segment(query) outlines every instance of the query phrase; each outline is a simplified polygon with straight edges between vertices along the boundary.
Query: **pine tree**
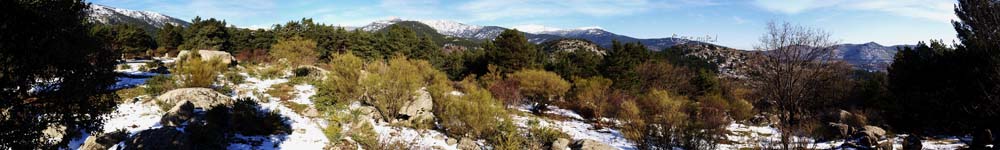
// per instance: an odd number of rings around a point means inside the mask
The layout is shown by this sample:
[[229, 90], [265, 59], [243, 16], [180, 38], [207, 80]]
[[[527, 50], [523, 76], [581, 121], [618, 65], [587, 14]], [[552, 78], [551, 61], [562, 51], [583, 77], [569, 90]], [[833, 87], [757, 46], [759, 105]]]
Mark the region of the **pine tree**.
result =
[[49, 127], [61, 126], [66, 127], [65, 132], [97, 132], [102, 130], [101, 115], [112, 112], [117, 98], [109, 89], [115, 82], [115, 75], [112, 70], [117, 59], [115, 54], [102, 39], [88, 33], [89, 25], [85, 24], [88, 5], [79, 0], [52, 1], [44, 0], [0, 0], [0, 41], [0, 69], [0, 101], [0, 139], [0, 149], [57, 149], [56, 147], [67, 144], [69, 136], [62, 139], [60, 144], [45, 140], [52, 137], [44, 137], [42, 131]]
[[495, 39], [491, 42], [489, 42], [483, 46], [486, 52], [485, 57], [488, 64], [492, 64], [498, 66], [498, 70], [503, 73], [509, 73], [519, 70], [538, 67], [540, 64], [537, 62], [538, 52], [533, 44], [529, 43], [524, 35], [519, 30], [514, 29], [512, 30], [505, 30]]
[[157, 32], [156, 39], [157, 45], [166, 49], [171, 50], [176, 50], [183, 41], [183, 37], [181, 33], [183, 32], [183, 27], [174, 25], [169, 23], [161, 27]]
[[192, 20], [192, 24], [186, 28], [183, 34], [184, 43], [178, 48], [189, 50], [199, 50], [203, 49], [214, 50], [223, 50], [228, 52], [232, 51], [228, 42], [230, 36], [227, 30], [225, 21], [216, 20], [214, 17], [207, 20], [203, 20], [199, 17]]

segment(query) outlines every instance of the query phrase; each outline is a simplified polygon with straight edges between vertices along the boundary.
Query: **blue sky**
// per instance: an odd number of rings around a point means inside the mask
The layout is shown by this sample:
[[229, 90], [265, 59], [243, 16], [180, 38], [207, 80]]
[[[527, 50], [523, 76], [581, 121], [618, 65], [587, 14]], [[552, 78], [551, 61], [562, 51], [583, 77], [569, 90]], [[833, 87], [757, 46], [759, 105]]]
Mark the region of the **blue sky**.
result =
[[843, 43], [856, 43], [877, 42], [884, 45], [913, 44], [931, 39], [954, 40], [955, 33], [949, 21], [955, 19], [953, 11], [955, 0], [470, 0], [466, 1], [444, 0], [377, 0], [355, 1], [333, 0], [95, 0], [90, 2], [114, 7], [159, 12], [185, 20], [190, 20], [196, 16], [225, 19], [228, 23], [241, 27], [260, 28], [303, 18], [311, 18], [320, 23], [349, 26], [362, 26], [373, 21], [397, 17], [409, 20], [451, 20], [473, 25], [493, 25], [507, 27], [535, 25], [557, 28], [599, 27], [612, 32], [639, 38], [660, 38], [674, 35], [685, 36], [717, 36], [717, 44], [743, 49], [752, 49], [764, 31], [766, 23], [770, 21], [784, 21], [822, 29], [831, 33], [832, 37]]

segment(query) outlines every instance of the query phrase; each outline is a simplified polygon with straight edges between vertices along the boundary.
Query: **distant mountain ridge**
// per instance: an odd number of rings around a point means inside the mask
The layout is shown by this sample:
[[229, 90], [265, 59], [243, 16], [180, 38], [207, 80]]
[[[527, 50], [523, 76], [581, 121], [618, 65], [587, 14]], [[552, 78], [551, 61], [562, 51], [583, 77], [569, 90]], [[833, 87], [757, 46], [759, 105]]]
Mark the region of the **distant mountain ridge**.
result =
[[155, 33], [156, 29], [168, 24], [187, 26], [191, 24], [189, 22], [159, 13], [148, 11], [141, 11], [118, 8], [96, 4], [91, 4], [89, 9], [85, 11], [89, 14], [90, 21], [98, 23], [115, 25], [113, 24], [132, 24], [137, 25], [144, 29], [148, 32]]
[[889, 65], [893, 62], [894, 57], [899, 48], [912, 47], [912, 45], [904, 45], [886, 46], [873, 42], [869, 42], [862, 44], [845, 44], [835, 45], [838, 47], [834, 51], [834, 57], [837, 59], [842, 60], [850, 64], [856, 68], [871, 71], [885, 71]]
[[[548, 41], [567, 38], [582, 39], [591, 41], [605, 48], [609, 48], [612, 44], [613, 39], [624, 43], [629, 42], [640, 42], [644, 44], [651, 50], [658, 51], [678, 44], [697, 43], [709, 44], [707, 43], [684, 39], [675, 38], [640, 39], [617, 34], [598, 28], [579, 28], [577, 29], [553, 30], [548, 30], [540, 32], [532, 33], [522, 31], [530, 42], [540, 44]], [[491, 40], [508, 28], [496, 26], [482, 26], [465, 24], [453, 21], [435, 20], [423, 21], [425, 20], [405, 20], [397, 18], [376, 21], [359, 28], [366, 31], [376, 31], [396, 23], [410, 21], [422, 23], [435, 29], [440, 34], [452, 37], [463, 38], [477, 40]]]

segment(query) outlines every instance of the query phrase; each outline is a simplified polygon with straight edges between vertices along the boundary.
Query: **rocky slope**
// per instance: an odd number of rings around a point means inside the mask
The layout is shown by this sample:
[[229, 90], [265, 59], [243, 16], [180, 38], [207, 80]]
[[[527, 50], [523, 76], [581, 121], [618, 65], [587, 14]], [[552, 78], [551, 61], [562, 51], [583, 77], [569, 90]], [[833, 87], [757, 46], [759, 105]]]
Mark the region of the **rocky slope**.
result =
[[91, 7], [87, 10], [91, 21], [104, 24], [131, 24], [138, 25], [144, 29], [151, 32], [167, 24], [186, 26], [190, 25], [190, 23], [183, 20], [155, 12], [147, 11], [141, 11], [118, 8], [96, 4], [91, 4]]

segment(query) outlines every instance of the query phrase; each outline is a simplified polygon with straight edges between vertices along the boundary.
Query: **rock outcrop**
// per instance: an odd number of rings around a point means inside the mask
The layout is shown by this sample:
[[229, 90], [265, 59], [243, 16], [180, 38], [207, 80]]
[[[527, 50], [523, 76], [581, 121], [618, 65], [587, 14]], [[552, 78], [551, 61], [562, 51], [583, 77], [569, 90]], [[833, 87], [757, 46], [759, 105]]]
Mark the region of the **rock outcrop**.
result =
[[87, 138], [84, 143], [79, 149], [82, 150], [106, 150], [124, 140], [128, 137], [128, 133], [124, 130], [114, 132], [110, 133], [106, 133], [99, 135], [92, 135]]
[[459, 148], [457, 149], [466, 150], [481, 150], [481, 148], [474, 140], [467, 138], [461, 138], [461, 141], [460, 139], [457, 147]]
[[125, 141], [125, 150], [190, 150], [192, 145], [191, 142], [185, 134], [172, 127], [164, 127], [162, 128], [145, 130], [138, 133], [131, 138]]
[[[227, 52], [214, 50], [198, 50], [198, 52], [202, 59], [203, 60], [219, 59], [222, 63], [227, 65], [229, 64], [233, 64], [236, 60], [232, 55]], [[191, 52], [187, 50], [182, 50], [184, 51], [180, 51], [177, 55], [177, 58], [183, 58], [190, 54]]]
[[569, 148], [571, 140], [563, 138], [559, 138], [552, 142], [550, 149], [553, 150], [565, 150]]
[[182, 100], [175, 105], [162, 117], [160, 123], [164, 126], [174, 126], [172, 127], [181, 126], [185, 122], [191, 120], [194, 116], [194, 110], [195, 106], [191, 102], [186, 100]]
[[598, 141], [590, 139], [582, 139], [584, 140], [579, 140], [573, 143], [570, 148], [574, 150], [617, 150], [617, 148], [615, 148], [605, 143], [602, 143]]
[[194, 108], [200, 108], [207, 109], [213, 106], [222, 104], [223, 105], [230, 105], [234, 102], [230, 97], [224, 94], [220, 93], [208, 88], [183, 88], [179, 89], [175, 89], [164, 93], [156, 97], [156, 100], [165, 103], [171, 104], [175, 104], [179, 102], [184, 100], [189, 101], [194, 104]]
[[418, 94], [413, 101], [408, 102], [400, 109], [399, 114], [402, 116], [407, 116], [405, 120], [400, 120], [403, 124], [417, 123], [421, 121], [431, 120], [435, 117], [432, 111], [433, 107], [433, 101], [429, 93], [424, 88], [416, 92]]

